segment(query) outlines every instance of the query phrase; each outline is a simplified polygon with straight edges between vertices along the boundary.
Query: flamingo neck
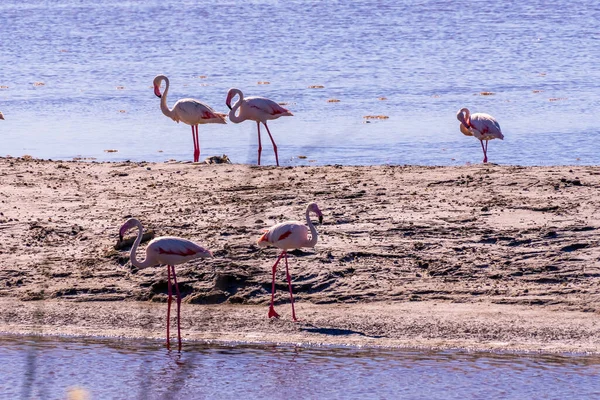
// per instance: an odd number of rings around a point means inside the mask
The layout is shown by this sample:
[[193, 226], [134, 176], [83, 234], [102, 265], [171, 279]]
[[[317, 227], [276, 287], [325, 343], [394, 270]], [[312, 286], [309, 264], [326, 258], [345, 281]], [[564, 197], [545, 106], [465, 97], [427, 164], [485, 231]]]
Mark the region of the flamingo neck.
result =
[[143, 228], [140, 222], [137, 220], [135, 225], [138, 230], [138, 234], [136, 239], [131, 249], [130, 255], [130, 259], [132, 264], [139, 269], [149, 268], [155, 264], [147, 257], [143, 262], [137, 259], [137, 250], [142, 238], [143, 234]]
[[239, 123], [245, 120], [242, 118], [240, 114], [235, 115], [242, 104], [243, 100], [243, 93], [238, 89], [232, 89], [234, 95], [231, 97], [235, 97], [235, 94], [239, 96], [238, 102], [237, 100], [230, 111], [228, 116], [230, 121], [234, 123]]
[[311, 232], [311, 239], [306, 242], [305, 247], [314, 247], [317, 243], [318, 238], [318, 234], [315, 227], [312, 222], [309, 215], [310, 211], [307, 207], [306, 213], [306, 217], [307, 223]]
[[164, 80], [165, 84], [165, 88], [164, 92], [161, 97], [161, 101], [160, 106], [161, 110], [164, 115], [173, 119], [174, 119], [174, 114], [173, 110], [169, 109], [168, 105], [167, 104], [167, 97], [170, 85], [169, 79], [165, 76], [162, 76], [163, 81]]

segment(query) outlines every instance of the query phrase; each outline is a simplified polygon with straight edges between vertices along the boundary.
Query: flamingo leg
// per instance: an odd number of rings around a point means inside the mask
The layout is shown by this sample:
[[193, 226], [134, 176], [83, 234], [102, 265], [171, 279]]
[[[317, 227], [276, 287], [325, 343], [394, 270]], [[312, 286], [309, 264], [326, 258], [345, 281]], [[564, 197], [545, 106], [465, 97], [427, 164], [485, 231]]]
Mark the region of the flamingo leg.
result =
[[285, 253], [286, 273], [287, 280], [288, 284], [291, 301], [292, 309], [292, 315], [294, 322], [298, 322], [295, 314], [294, 303], [293, 293], [292, 292], [291, 277], [289, 273], [288, 262], [287, 253]]
[[181, 340], [180, 319], [181, 294], [179, 290], [174, 266], [171, 266], [176, 293], [177, 299], [177, 318], [178, 340], [178, 350], [181, 351], [182, 344]]
[[267, 124], [264, 121], [264, 124], [266, 128], [273, 146], [274, 151], [276, 159], [276, 165], [279, 167], [277, 146], [271, 134]]
[[271, 302], [268, 314], [268, 318], [273, 318], [271, 317], [279, 318], [279, 314], [274, 310], [274, 304], [275, 282], [275, 277], [276, 269], [277, 265], [281, 259], [286, 253], [284, 249], [280, 254], [278, 258], [274, 264], [272, 268], [272, 293]]
[[170, 349], [170, 313], [172, 298], [172, 291], [170, 270], [170, 266], [167, 266], [168, 274], [168, 299], [167, 320], [167, 326], [166, 341], [167, 349]]
[[194, 162], [198, 162], [199, 161], [200, 149], [198, 131], [198, 125], [195, 125], [194, 140], [195, 149], [194, 154]]
[[480, 140], [480, 141], [484, 155], [484, 158], [483, 163], [487, 163], [488, 159], [487, 161], [487, 154], [486, 147], [484, 147], [483, 140]]
[[197, 162], [199, 161], [200, 151], [201, 153], [200, 146], [198, 131], [198, 125], [196, 125], [196, 134], [197, 152], [198, 156], [197, 158]]
[[258, 139], [258, 163], [256, 164], [260, 165], [261, 154], [262, 150], [261, 140], [260, 129], [260, 122], [257, 121]]
[[194, 148], [194, 154], [193, 159], [195, 163], [196, 161], [196, 153], [197, 145], [195, 135], [195, 130], [194, 125], [191, 125], [192, 132], [192, 136]]

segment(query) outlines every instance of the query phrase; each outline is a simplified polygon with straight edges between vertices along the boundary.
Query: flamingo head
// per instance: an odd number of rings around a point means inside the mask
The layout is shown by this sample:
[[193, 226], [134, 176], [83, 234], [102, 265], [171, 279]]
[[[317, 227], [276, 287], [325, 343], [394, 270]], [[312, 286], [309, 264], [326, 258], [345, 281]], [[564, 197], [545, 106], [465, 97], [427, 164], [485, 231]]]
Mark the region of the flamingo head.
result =
[[162, 75], [159, 75], [155, 77], [153, 83], [154, 89], [154, 93], [157, 97], [161, 98], [162, 96], [160, 89], [160, 86], [163, 80], [164, 79]]
[[122, 241], [123, 239], [124, 234], [130, 229], [134, 227], [139, 225], [140, 223], [137, 219], [133, 218], [130, 218], [122, 225], [119, 231], [119, 241]]
[[461, 123], [461, 132], [466, 135], [465, 130], [468, 132], [470, 131], [470, 123], [469, 125], [470, 114], [469, 110], [466, 108], [461, 108], [457, 113], [457, 118]]
[[201, 249], [203, 250], [199, 253], [197, 253], [199, 257], [204, 258], [212, 258], [214, 257], [211, 251], [207, 249]]
[[324, 222], [323, 221], [323, 215], [317, 204], [313, 202], [312, 202], [308, 205], [307, 209], [309, 212], [313, 212], [318, 216], [319, 222], [320, 223]]
[[232, 109], [231, 102], [233, 98], [237, 95], [241, 95], [239, 96], [242, 97], [241, 91], [240, 90], [235, 88], [230, 88], [232, 89], [229, 89], [226, 100], [226, 104], [230, 110]]

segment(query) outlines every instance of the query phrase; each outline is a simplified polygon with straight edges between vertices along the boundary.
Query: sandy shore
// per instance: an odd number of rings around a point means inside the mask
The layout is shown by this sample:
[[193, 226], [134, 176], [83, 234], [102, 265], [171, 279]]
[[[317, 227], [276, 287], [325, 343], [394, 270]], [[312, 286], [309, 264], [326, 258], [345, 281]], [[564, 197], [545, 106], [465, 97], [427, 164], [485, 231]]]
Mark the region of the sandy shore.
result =
[[[137, 271], [130, 266], [128, 250], [115, 250], [119, 228], [127, 216], [135, 216], [158, 235], [177, 235], [197, 241], [214, 251], [215, 259], [194, 261], [176, 268], [185, 303], [182, 308], [183, 337], [187, 340], [209, 340], [496, 349], [557, 352], [600, 352], [600, 167], [522, 167], [487, 165], [456, 167], [342, 167], [338, 166], [282, 168], [180, 163], [92, 163], [0, 158], [0, 319], [2, 332], [144, 337], [163, 337], [166, 309], [166, 269], [161, 267]], [[278, 252], [274, 249], [259, 249], [255, 244], [263, 228], [285, 219], [302, 219], [307, 202], [317, 201], [325, 215], [316, 249], [294, 252], [290, 260], [299, 323], [293, 323], [283, 272], [277, 277], [277, 307], [281, 320], [266, 319], [270, 290], [270, 268]]]

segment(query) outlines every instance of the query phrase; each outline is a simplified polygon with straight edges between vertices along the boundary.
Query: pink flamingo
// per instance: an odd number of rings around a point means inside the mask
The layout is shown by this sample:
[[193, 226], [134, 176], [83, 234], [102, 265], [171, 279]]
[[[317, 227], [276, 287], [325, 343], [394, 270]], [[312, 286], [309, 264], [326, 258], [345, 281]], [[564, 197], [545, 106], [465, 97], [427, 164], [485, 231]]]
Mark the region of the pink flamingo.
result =
[[[461, 122], [460, 127], [460, 131], [467, 136], [475, 136], [480, 141], [484, 155], [483, 163], [487, 163], [487, 153], [488, 141], [496, 138], [502, 140], [504, 138], [499, 125], [495, 118], [488, 114], [482, 113], [475, 113], [471, 115], [469, 110], [466, 108], [461, 108], [457, 114], [457, 119]], [[483, 143], [485, 139], [485, 148]]]
[[171, 273], [172, 273], [177, 299], [177, 317], [178, 339], [178, 348], [181, 352], [180, 311], [181, 297], [177, 282], [174, 265], [184, 263], [194, 259], [212, 257], [211, 252], [191, 241], [177, 237], [161, 237], [153, 239], [148, 245], [146, 249], [146, 256], [144, 261], [138, 260], [136, 254], [138, 246], [142, 238], [143, 225], [137, 219], [131, 218], [124, 223], [120, 229], [119, 234], [119, 240], [123, 241], [123, 236], [130, 228], [137, 227], [138, 231], [137, 237], [131, 249], [130, 255], [131, 263], [139, 269], [142, 269], [161, 264], [167, 265], [168, 285], [167, 336], [167, 348], [170, 348], [170, 335], [169, 331], [170, 319], [170, 312], [172, 297]]
[[[234, 123], [239, 123], [246, 120], [251, 120], [256, 121], [258, 132], [258, 165], [260, 165], [261, 151], [262, 151], [260, 131], [260, 123], [262, 122], [266, 128], [269, 136], [272, 143], [276, 159], [276, 165], [279, 166], [278, 157], [277, 146], [273, 138], [267, 125], [267, 121], [276, 119], [282, 116], [294, 116], [291, 112], [270, 99], [259, 97], [250, 97], [244, 98], [243, 94], [240, 89], [233, 88], [228, 91], [226, 101], [226, 105], [230, 108], [229, 117], [230, 121]], [[230, 102], [237, 94], [240, 98], [232, 107]], [[239, 115], [235, 114], [239, 108]]]
[[[282, 257], [285, 257], [286, 269], [286, 274], [292, 306], [292, 316], [294, 321], [297, 321], [294, 308], [294, 302], [291, 283], [291, 277], [289, 273], [287, 255], [287, 250], [305, 247], [313, 247], [317, 244], [318, 234], [310, 219], [309, 213], [314, 212], [318, 217], [320, 223], [322, 223], [323, 217], [321, 212], [316, 203], [312, 202], [306, 207], [306, 218], [308, 229], [302, 222], [294, 221], [288, 221], [277, 224], [268, 229], [259, 239], [257, 243], [261, 248], [270, 245], [283, 249], [272, 268], [272, 294], [268, 317], [279, 317], [274, 308], [275, 278], [276, 268]], [[311, 235], [310, 239], [308, 235], [309, 228]]]
[[[198, 125], [201, 124], [213, 123], [226, 124], [225, 118], [226, 114], [219, 113], [215, 111], [207, 105], [197, 100], [189, 98], [181, 99], [177, 101], [172, 109], [169, 109], [167, 103], [167, 95], [169, 88], [169, 79], [163, 75], [159, 75], [154, 78], [154, 92], [157, 97], [161, 98], [161, 102], [160, 107], [163, 114], [178, 123], [181, 121], [192, 127], [192, 135], [194, 143], [194, 162], [199, 162], [200, 148], [198, 133]], [[165, 81], [166, 86], [163, 94], [161, 94], [160, 89], [162, 81]]]

